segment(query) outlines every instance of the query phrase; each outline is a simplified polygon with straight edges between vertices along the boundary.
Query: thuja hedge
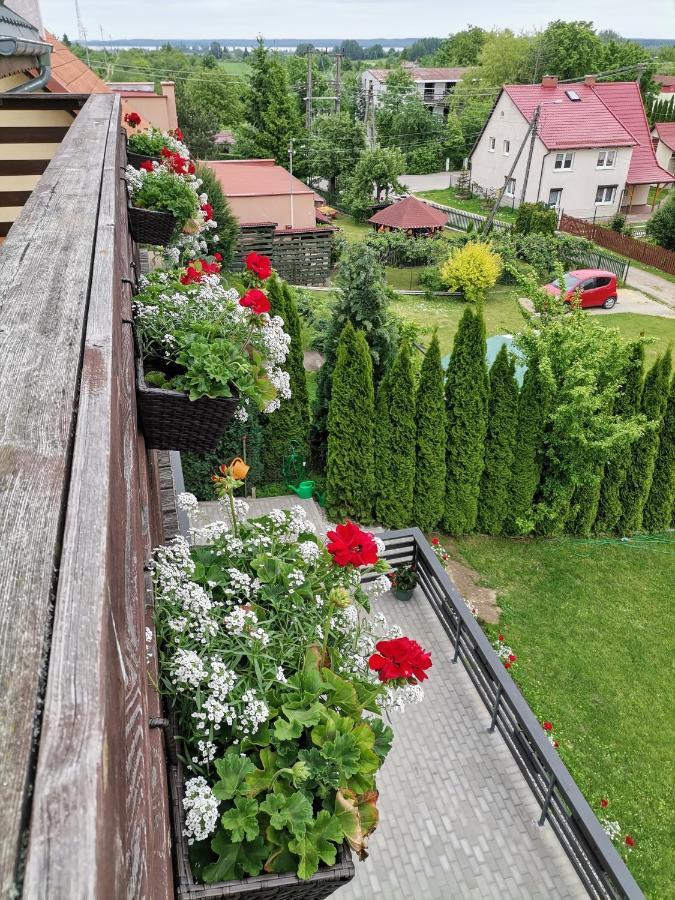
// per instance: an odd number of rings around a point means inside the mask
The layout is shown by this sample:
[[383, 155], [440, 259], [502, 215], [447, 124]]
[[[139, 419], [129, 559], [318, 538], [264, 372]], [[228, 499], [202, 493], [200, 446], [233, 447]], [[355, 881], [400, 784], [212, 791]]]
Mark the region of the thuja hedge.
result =
[[444, 377], [437, 334], [435, 332], [421, 367], [415, 403], [416, 419], [416, 438], [415, 483], [413, 507], [413, 522], [425, 531], [431, 531], [437, 526], [443, 515], [446, 473], [445, 451], [446, 439], [446, 424], [444, 394]]
[[664, 531], [670, 527], [672, 513], [675, 506], [674, 500], [675, 490], [675, 375], [671, 381], [668, 399], [659, 438], [659, 445], [650, 492], [643, 514], [643, 526], [645, 530], [653, 532]]

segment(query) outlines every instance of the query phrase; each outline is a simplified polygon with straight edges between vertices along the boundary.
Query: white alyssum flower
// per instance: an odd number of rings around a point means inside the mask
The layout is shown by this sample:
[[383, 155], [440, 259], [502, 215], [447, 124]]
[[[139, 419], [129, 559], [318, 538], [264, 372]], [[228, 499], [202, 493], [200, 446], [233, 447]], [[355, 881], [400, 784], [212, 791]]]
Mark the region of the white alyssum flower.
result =
[[298, 544], [297, 549], [299, 555], [306, 564], [311, 565], [318, 560], [320, 553], [320, 549], [318, 545], [312, 541], [303, 541]]
[[186, 781], [183, 804], [186, 815], [184, 833], [188, 839], [189, 844], [207, 839], [214, 831], [218, 820], [218, 802], [206, 781], [203, 777], [197, 776]]
[[243, 711], [240, 715], [240, 723], [243, 733], [251, 735], [256, 733], [259, 727], [266, 722], [269, 717], [269, 710], [266, 703], [257, 697], [257, 693], [255, 689], [249, 689], [242, 694], [242, 699], [246, 704]]
[[381, 575], [372, 582], [364, 586], [365, 592], [372, 597], [377, 597], [382, 595], [391, 590], [391, 582], [387, 575]]
[[176, 501], [178, 509], [187, 513], [192, 513], [198, 510], [198, 501], [195, 495], [189, 492], [185, 492], [178, 494]]
[[384, 696], [378, 697], [376, 703], [382, 708], [404, 711], [406, 706], [422, 702], [424, 698], [424, 692], [419, 684], [413, 685], [408, 684], [400, 687], [388, 686]]
[[178, 648], [172, 660], [172, 680], [176, 685], [180, 686], [184, 685], [190, 687], [198, 688], [205, 679], [207, 675], [205, 667], [202, 660], [195, 651]]

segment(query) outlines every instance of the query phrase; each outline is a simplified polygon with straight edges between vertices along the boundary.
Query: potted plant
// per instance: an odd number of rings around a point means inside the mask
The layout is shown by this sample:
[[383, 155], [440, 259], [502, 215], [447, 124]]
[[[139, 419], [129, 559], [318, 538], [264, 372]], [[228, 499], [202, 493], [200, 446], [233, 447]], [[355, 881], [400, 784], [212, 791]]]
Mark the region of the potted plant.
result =
[[[189, 152], [183, 141], [183, 135], [179, 128], [165, 133], [153, 126], [141, 131], [134, 131], [127, 137], [127, 160], [129, 164], [138, 169], [143, 162], [160, 162], [162, 150], [166, 148], [174, 152], [178, 152], [185, 157], [189, 157]], [[141, 118], [136, 112], [127, 112], [124, 117], [125, 123], [135, 129], [140, 126]]]
[[139, 170], [127, 166], [126, 175], [131, 204], [129, 211], [129, 220], [132, 234], [136, 242], [167, 247], [176, 230], [183, 231], [186, 227], [191, 228], [199, 212], [199, 198], [195, 188], [184, 175], [168, 165], [163, 164], [143, 163]]
[[275, 412], [281, 400], [290, 397], [288, 375], [280, 367], [285, 361], [290, 341], [281, 319], [269, 317], [270, 303], [261, 287], [248, 289], [244, 294], [222, 282], [218, 260], [194, 260], [184, 269], [154, 272], [142, 281], [143, 290], [133, 299], [134, 329], [137, 347], [137, 394], [139, 414], [148, 447], [200, 452], [214, 449], [236, 411], [239, 418], [245, 421], [247, 404], [253, 402], [264, 412]]
[[393, 592], [396, 598], [403, 601], [407, 601], [411, 598], [418, 581], [417, 575], [413, 566], [401, 566], [391, 573], [391, 577]]
[[160, 689], [173, 710], [178, 747], [170, 762], [177, 868], [177, 897], [321, 899], [333, 893], [354, 875], [349, 849], [365, 859], [368, 837], [378, 823], [376, 775], [390, 748], [394, 732], [382, 718], [385, 710], [420, 700], [431, 657], [414, 641], [367, 612], [369, 596], [389, 589], [384, 573], [364, 589], [361, 578], [386, 570], [375, 538], [348, 521], [329, 533], [326, 547], [300, 506], [246, 522], [244, 502], [231, 496], [242, 475], [236, 459], [215, 477], [229, 520], [209, 525], [192, 548], [182, 537], [156, 551], [153, 564]]

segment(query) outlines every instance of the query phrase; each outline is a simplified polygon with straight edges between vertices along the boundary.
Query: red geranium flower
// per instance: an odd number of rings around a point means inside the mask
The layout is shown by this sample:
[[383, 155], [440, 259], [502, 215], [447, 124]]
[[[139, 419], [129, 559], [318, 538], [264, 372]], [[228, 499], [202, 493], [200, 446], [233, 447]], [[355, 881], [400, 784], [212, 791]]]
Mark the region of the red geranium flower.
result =
[[186, 269], [186, 271], [180, 278], [180, 282], [184, 285], [200, 282], [203, 274], [202, 271], [198, 270], [193, 264], [189, 264]]
[[223, 259], [222, 255], [220, 252], [216, 252], [213, 254], [213, 258], [219, 263], [221, 263]]
[[327, 532], [328, 541], [327, 548], [337, 565], [344, 567], [350, 563], [355, 566], [374, 565], [378, 560], [377, 546], [373, 537], [370, 533], [361, 530], [352, 521], [348, 521], [344, 524], [338, 524], [335, 530]]
[[206, 219], [209, 220], [213, 219], [213, 209], [210, 203], [207, 202], [201, 205], [200, 209], [204, 214]]
[[625, 842], [628, 847], [633, 847], [635, 843], [634, 839], [631, 835], [627, 835], [625, 838]]
[[433, 537], [431, 542], [433, 546], [438, 546], [439, 544], [439, 538], [437, 537]]
[[141, 122], [141, 118], [139, 114], [133, 111], [132, 111], [125, 114], [124, 119], [125, 123], [126, 123], [132, 127], [138, 127]]
[[507, 661], [504, 664], [504, 665], [506, 669], [510, 669], [511, 665], [511, 662]]
[[176, 128], [173, 132], [174, 137], [178, 140], [182, 142], [184, 138], [183, 134], [180, 128]]
[[604, 798], [602, 798], [600, 802], [600, 804], [603, 809], [607, 808], [608, 804], [608, 800]]
[[516, 655], [512, 654], [510, 654], [508, 658], [509, 662], [515, 662], [517, 658]]
[[430, 668], [432, 664], [430, 654], [421, 647], [417, 642], [406, 637], [402, 637], [393, 640], [381, 641], [376, 644], [377, 653], [372, 654], [369, 660], [370, 669], [377, 672], [380, 681], [385, 682], [403, 679], [413, 684], [427, 679], [426, 669]]
[[150, 172], [152, 172], [154, 167], [152, 161], [148, 160], [144, 160], [140, 165], [140, 169]]
[[551, 722], [547, 721], [543, 723], [543, 727], [545, 731], [550, 732], [553, 730], [553, 725]]
[[266, 256], [253, 251], [247, 255], [245, 262], [248, 269], [258, 276], [261, 280], [265, 280], [271, 276], [272, 270], [270, 259]]
[[504, 641], [504, 637], [502, 633], [499, 633], [498, 636], [498, 640], [499, 642], [503, 642]]
[[194, 162], [190, 161], [188, 165], [187, 172], [187, 173], [191, 175], [195, 174], [196, 170], [196, 168]]
[[244, 307], [250, 307], [253, 313], [258, 314], [269, 312], [270, 308], [270, 303], [264, 292], [258, 289], [249, 289], [239, 302]]
[[167, 158], [173, 155], [173, 151], [172, 151], [166, 146], [165, 146], [160, 150], [160, 155], [165, 158]]

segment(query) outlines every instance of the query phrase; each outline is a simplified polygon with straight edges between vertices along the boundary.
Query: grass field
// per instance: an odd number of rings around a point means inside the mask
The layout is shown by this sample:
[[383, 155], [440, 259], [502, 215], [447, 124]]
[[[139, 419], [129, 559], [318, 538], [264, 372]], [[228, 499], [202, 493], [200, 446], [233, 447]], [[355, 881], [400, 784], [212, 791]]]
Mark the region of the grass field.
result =
[[[505, 539], [468, 536], [449, 543], [450, 553], [458, 553], [481, 575], [481, 583], [497, 590], [502, 613], [499, 628], [485, 627], [495, 636], [499, 629], [518, 657], [510, 671], [539, 720], [552, 721], [560, 754], [595, 812], [621, 824], [622, 839], [629, 833], [637, 842], [626, 860], [649, 900], [671, 899], [675, 875], [675, 823], [672, 788], [672, 766], [675, 725], [672, 700], [675, 690], [672, 644], [675, 622], [672, 589], [675, 579], [675, 536], [630, 541]], [[599, 808], [602, 797], [610, 801], [606, 810]]]
[[[455, 188], [449, 187], [443, 189], [419, 192], [417, 192], [417, 196], [424, 198], [462, 210], [486, 216], [489, 212], [489, 208], [480, 198], [475, 198], [467, 199], [459, 197]], [[506, 221], [511, 222], [515, 221], [516, 215], [516, 211], [504, 206], [499, 209], [497, 218]]]

